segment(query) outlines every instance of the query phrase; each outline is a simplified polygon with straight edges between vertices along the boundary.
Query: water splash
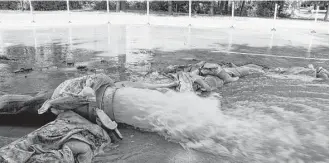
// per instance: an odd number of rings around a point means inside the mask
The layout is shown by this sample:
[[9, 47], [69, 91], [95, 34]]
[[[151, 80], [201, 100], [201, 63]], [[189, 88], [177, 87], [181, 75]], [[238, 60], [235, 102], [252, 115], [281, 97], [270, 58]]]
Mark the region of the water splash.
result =
[[[328, 158], [328, 134], [327, 136], [328, 127], [323, 122], [328, 115], [317, 108], [312, 107], [314, 101], [307, 101], [311, 104], [300, 104], [300, 112], [288, 109], [298, 103], [296, 99], [267, 97], [263, 98], [272, 99], [275, 101], [269, 103], [245, 101], [238, 101], [233, 104], [234, 108], [220, 108], [219, 100], [214, 98], [201, 98], [192, 93], [178, 93], [170, 91], [164, 94], [157, 91], [149, 90], [143, 90], [131, 88], [125, 88], [118, 92], [117, 96], [128, 97], [120, 103], [122, 113], [117, 117], [126, 123], [151, 131], [156, 132], [170, 140], [179, 143], [185, 148], [190, 148], [218, 155], [231, 162], [286, 162], [290, 161], [301, 162], [320, 161], [325, 163]], [[122, 112], [130, 111], [130, 117], [125, 120]]]

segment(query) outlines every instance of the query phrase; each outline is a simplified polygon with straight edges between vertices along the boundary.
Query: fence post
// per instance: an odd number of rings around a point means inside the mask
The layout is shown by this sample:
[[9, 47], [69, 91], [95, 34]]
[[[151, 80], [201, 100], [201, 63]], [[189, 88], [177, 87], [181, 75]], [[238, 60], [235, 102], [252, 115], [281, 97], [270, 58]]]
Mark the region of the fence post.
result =
[[71, 23], [71, 15], [70, 11], [69, 0], [67, 0], [67, 8], [68, 16], [69, 20], [68, 23]]
[[[315, 28], [317, 21], [318, 14], [319, 10], [319, 6], [317, 6], [317, 10], [316, 11], [314, 23], [313, 28]], [[316, 33], [315, 29], [312, 29], [311, 33]]]
[[109, 4], [109, 0], [107, 0], [107, 13], [108, 25], [110, 22], [109, 17], [110, 13]]
[[32, 4], [32, 0], [29, 0], [30, 10], [31, 18], [32, 16], [32, 21], [30, 22], [35, 23], [34, 17]]
[[147, 24], [150, 25], [150, 21], [149, 8], [149, 0], [147, 0], [147, 17], [148, 21], [147, 19]]
[[232, 24], [231, 28], [234, 28], [234, 13], [235, 8], [234, 4], [235, 5], [233, 0], [232, 5]]
[[192, 0], [189, 0], [189, 26], [191, 26], [191, 19], [192, 5]]
[[275, 25], [277, 12], [278, 5], [276, 2], [275, 7], [275, 9], [273, 23], [273, 28], [270, 30], [275, 31], [276, 31]]

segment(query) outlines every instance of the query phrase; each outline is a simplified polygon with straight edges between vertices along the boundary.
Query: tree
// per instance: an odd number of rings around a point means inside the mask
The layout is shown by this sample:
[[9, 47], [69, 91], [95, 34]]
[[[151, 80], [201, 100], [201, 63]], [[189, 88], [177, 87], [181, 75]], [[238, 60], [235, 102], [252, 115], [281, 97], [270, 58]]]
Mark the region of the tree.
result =
[[215, 1], [211, 1], [210, 4], [210, 15], [214, 16], [212, 15], [214, 15], [214, 11]]
[[173, 5], [172, 1], [168, 1], [168, 12], [171, 16], [173, 13], [172, 5]]
[[126, 1], [120, 1], [120, 10], [121, 10], [125, 11], [126, 9]]
[[242, 16], [243, 10], [245, 4], [245, 0], [242, 2], [242, 5], [240, 11], [240, 16]]
[[224, 14], [228, 14], [228, 8], [229, 2], [228, 1], [224, 1]]
[[116, 12], [120, 12], [120, 1], [116, 1]]
[[325, 4], [326, 8], [326, 13], [324, 19], [325, 22], [328, 18], [329, 14], [329, 1]]

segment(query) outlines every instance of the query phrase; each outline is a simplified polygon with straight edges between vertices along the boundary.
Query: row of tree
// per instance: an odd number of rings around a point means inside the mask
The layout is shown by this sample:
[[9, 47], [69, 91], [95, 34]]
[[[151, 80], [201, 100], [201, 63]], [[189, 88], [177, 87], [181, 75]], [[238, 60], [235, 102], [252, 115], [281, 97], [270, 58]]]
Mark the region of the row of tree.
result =
[[[320, 9], [326, 9], [327, 13], [324, 19], [328, 20], [328, 9], [329, 1], [289, 1], [291, 0], [283, 1], [262, 1], [242, 0], [240, 1], [234, 1], [235, 15], [243, 16], [262, 17], [272, 17], [274, 13], [275, 9], [274, 7], [276, 3], [279, 5], [278, 12], [278, 17], [293, 17], [295, 13], [294, 10], [299, 10], [301, 6], [311, 6], [316, 10], [316, 6], [320, 6]], [[192, 1], [192, 10], [193, 14], [226, 15], [230, 15], [232, 8], [232, 1], [219, 0], [217, 1]], [[153, 11], [166, 12], [171, 15], [175, 13], [177, 14], [189, 12], [189, 1], [150, 1], [150, 10]], [[114, 10], [119, 11], [124, 10], [146, 10], [146, 1], [110, 1], [109, 6], [110, 10]], [[73, 10], [79, 9], [88, 10], [107, 10], [106, 1], [74, 1], [70, 0], [70, 9]], [[32, 1], [33, 9], [38, 11], [61, 10], [66, 10], [67, 8], [66, 1]], [[19, 1], [0, 1], [0, 9], [21, 10], [29, 10], [29, 2], [26, 0], [21, 0]], [[289, 8], [292, 12], [288, 12]]]

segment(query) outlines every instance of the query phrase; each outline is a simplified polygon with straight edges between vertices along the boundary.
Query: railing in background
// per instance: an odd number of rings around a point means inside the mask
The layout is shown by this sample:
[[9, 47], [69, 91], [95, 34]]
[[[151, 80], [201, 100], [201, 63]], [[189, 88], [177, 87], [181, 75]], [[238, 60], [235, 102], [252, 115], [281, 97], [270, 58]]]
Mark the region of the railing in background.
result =
[[[235, 14], [235, 4], [233, 0], [232, 3], [232, 10], [231, 19], [232, 23], [230, 27], [233, 28], [234, 28], [235, 24], [235, 17], [234, 12]], [[147, 7], [146, 5], [147, 11], [147, 24], [150, 25], [150, 0], [146, 0], [147, 2]], [[191, 26], [193, 24], [191, 23], [192, 17], [192, 0], [189, 0], [189, 24], [187, 25]], [[72, 23], [71, 18], [70, 5], [69, 0], [66, 0], [68, 17], [68, 23]], [[33, 12], [32, 0], [29, 0], [31, 17], [32, 17], [32, 23], [35, 23], [35, 15]], [[272, 31], [276, 31], [275, 24], [277, 12], [278, 7], [276, 3], [275, 5], [274, 20]], [[107, 14], [110, 15], [109, 2], [109, 0], [106, 0], [107, 8]], [[107, 21], [108, 19], [107, 23], [110, 23], [110, 19], [108, 15]], [[315, 21], [316, 23], [316, 19], [317, 15], [316, 13]]]
[[[316, 33], [317, 26], [319, 13], [323, 12], [319, 10], [319, 6], [317, 6], [317, 10], [313, 10], [312, 12], [314, 19], [314, 21], [306, 28], [312, 33]], [[283, 26], [278, 21], [277, 15], [278, 15], [280, 6], [276, 3], [274, 6], [274, 13], [272, 25], [269, 23], [272, 31], [276, 31], [277, 26]], [[234, 0], [232, 0], [231, 3], [231, 18], [228, 23], [229, 28], [234, 28], [240, 24], [241, 23], [234, 21], [238, 18], [235, 19], [235, 4], [237, 5]], [[37, 0], [28, 0], [30, 11], [31, 19], [29, 18], [27, 19], [32, 21], [30, 22], [33, 23], [37, 23], [35, 22], [40, 20], [36, 19], [37, 14], [34, 10], [33, 1], [39, 1]], [[70, 11], [70, 0], [57, 0], [55, 1], [66, 1], [66, 5], [68, 17], [69, 18], [65, 18], [64, 21], [68, 20], [68, 23], [72, 23], [73, 19], [72, 5]], [[95, 0], [97, 1], [101, 1], [106, 2], [106, 11], [105, 18], [106, 16], [105, 22], [110, 23], [111, 21], [110, 6], [109, 6], [111, 2], [108, 0]], [[193, 25], [192, 12], [193, 12], [192, 7], [193, 0], [187, 0], [189, 5], [189, 9], [188, 14], [189, 15], [188, 20], [185, 24], [191, 26]], [[144, 2], [148, 2], [146, 4], [147, 11], [146, 14], [147, 20], [147, 24], [150, 25], [151, 23], [150, 16], [150, 9], [152, 9], [152, 5], [151, 7], [149, 2], [153, 0], [144, 0]], [[0, 23], [3, 23], [3, 20], [0, 20]], [[227, 26], [227, 22], [223, 25]], [[50, 0], [44, 0], [47, 1], [52, 1]], [[72, 1], [77, 1], [75, 0], [71, 0]]]

